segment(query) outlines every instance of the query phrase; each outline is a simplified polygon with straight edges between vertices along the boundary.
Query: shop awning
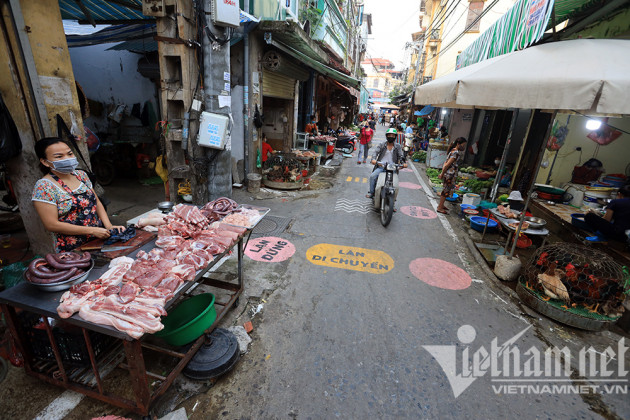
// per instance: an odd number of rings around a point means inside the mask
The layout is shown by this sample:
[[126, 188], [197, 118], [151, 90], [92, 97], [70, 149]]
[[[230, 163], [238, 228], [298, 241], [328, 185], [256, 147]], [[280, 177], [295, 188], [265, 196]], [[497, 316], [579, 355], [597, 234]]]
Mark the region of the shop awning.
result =
[[605, 6], [621, 5], [624, 1], [612, 0], [518, 0], [508, 11], [486, 30], [472, 43], [459, 54], [457, 60], [457, 68], [462, 68], [489, 58], [524, 49], [540, 40], [546, 31], [568, 19], [572, 19], [591, 10], [595, 11]]
[[429, 105], [426, 105], [422, 110], [414, 112], [414, 115], [418, 116], [422, 116], [430, 114], [435, 108]]
[[272, 45], [295, 58], [300, 62], [310, 67], [321, 74], [328, 76], [344, 85], [358, 89], [360, 86], [360, 81], [354, 78], [325, 65], [306, 55], [301, 52], [294, 49], [287, 45], [286, 45], [273, 39], [267, 42]]
[[77, 20], [81, 22], [98, 23], [109, 23], [123, 21], [146, 20], [154, 20], [154, 18], [142, 14], [142, 0], [123, 0], [119, 1], [95, 0], [83, 0], [79, 1], [73, 0], [59, 0], [59, 5], [62, 19], [66, 19]]
[[416, 88], [415, 102], [454, 108], [469, 108], [473, 107], [502, 109], [513, 108], [557, 110], [561, 112], [579, 111], [588, 115], [630, 114], [630, 78], [627, 73], [630, 66], [630, 40], [612, 39], [578, 39], [544, 44], [492, 58], [456, 71]]
[[147, 23], [145, 24], [130, 24], [112, 25], [92, 34], [80, 35], [67, 35], [66, 39], [69, 48], [117, 42], [143, 39], [146, 41], [153, 41], [153, 38], [156, 34], [156, 23]]

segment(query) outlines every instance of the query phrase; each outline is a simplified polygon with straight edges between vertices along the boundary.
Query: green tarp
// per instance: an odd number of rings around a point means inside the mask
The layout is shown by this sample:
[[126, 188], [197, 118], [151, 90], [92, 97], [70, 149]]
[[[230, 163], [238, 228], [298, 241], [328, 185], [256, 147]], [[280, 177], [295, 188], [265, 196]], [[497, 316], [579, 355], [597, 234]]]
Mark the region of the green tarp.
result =
[[540, 39], [546, 30], [555, 0], [519, 0], [515, 5], [481, 35], [458, 56], [457, 63], [457, 69], [497, 56], [525, 48]]
[[544, 33], [553, 26], [552, 11], [555, 17], [556, 25], [576, 16], [594, 6], [601, 4], [601, 0], [519, 0], [511, 9], [482, 34], [460, 54], [457, 60], [457, 69], [497, 56], [526, 48], [541, 39]]

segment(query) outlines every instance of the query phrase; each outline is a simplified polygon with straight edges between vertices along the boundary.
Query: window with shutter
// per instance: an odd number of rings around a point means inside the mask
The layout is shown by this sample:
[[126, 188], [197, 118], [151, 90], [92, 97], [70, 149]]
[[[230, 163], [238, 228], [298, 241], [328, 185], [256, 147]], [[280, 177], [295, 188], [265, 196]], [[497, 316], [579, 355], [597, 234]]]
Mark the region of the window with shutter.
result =
[[469, 1], [469, 6], [466, 23], [466, 32], [479, 32], [480, 23], [481, 19], [477, 20], [474, 24], [472, 24], [477, 18], [481, 13], [483, 11], [484, 3], [483, 1]]

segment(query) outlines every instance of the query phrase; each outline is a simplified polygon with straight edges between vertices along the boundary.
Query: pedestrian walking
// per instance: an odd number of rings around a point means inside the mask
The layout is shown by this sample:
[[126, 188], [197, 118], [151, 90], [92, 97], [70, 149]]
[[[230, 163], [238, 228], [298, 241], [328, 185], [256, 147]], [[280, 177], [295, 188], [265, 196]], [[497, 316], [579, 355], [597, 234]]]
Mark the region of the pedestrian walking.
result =
[[[366, 163], [368, 153], [369, 145], [373, 136], [374, 132], [367, 123], [364, 123], [361, 129], [360, 138], [360, 142], [359, 149], [357, 157], [357, 164]], [[360, 158], [363, 154], [363, 159]]]
[[376, 122], [374, 118], [371, 118], [369, 122], [369, 125], [372, 130], [375, 130], [376, 126]]
[[467, 141], [464, 137], [459, 137], [450, 145], [447, 151], [447, 159], [438, 178], [443, 180], [443, 189], [441, 195], [439, 204], [437, 208], [438, 213], [448, 214], [448, 209], [444, 206], [446, 198], [451, 196], [455, 188], [455, 179], [458, 173], [459, 161], [460, 161], [466, 146]]

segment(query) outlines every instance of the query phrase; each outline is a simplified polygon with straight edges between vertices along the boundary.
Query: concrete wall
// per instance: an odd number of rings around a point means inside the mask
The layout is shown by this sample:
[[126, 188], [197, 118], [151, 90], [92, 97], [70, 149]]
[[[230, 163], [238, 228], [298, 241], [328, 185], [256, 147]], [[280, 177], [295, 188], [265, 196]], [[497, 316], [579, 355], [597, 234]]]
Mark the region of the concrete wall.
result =
[[[465, 30], [469, 5], [470, 1], [459, 2], [454, 11], [444, 22], [441, 32], [441, 43], [436, 60], [429, 60], [427, 57], [427, 66], [431, 66], [433, 61], [437, 61], [435, 79], [456, 70], [456, 61], [458, 54], [478, 38], [480, 34], [490, 27], [497, 20], [505, 14], [514, 4], [516, 0], [501, 0], [480, 20], [479, 31], [466, 33], [447, 49], [445, 48], [451, 43]], [[484, 6], [484, 10], [487, 8], [490, 2], [485, 2]], [[438, 19], [442, 19], [443, 14], [438, 14]]]
[[102, 44], [99, 45], [73, 48], [69, 49], [72, 67], [76, 79], [89, 99], [100, 102], [106, 106], [101, 116], [92, 115], [86, 119], [86, 123], [93, 131], [100, 130], [105, 131], [108, 124], [107, 113], [118, 104], [124, 104], [128, 105], [127, 112], [130, 112], [133, 104], [138, 103], [142, 105], [148, 100], [152, 101], [155, 111], [159, 110], [156, 98], [156, 87], [150, 80], [142, 76], [137, 70], [137, 64], [142, 55], [126, 51], [105, 51], [114, 44]]
[[[630, 142], [630, 135], [624, 133], [616, 140], [605, 146], [598, 146], [598, 144], [586, 137], [590, 131], [585, 128], [587, 118], [580, 116], [572, 115], [569, 122], [569, 133], [564, 145], [558, 152], [558, 157], [553, 168], [551, 180], [552, 185], [561, 186], [570, 181], [574, 166], [583, 163], [593, 157], [601, 161], [607, 174], [625, 173], [627, 167], [630, 163], [630, 153], [628, 153], [628, 142]], [[554, 157], [556, 152], [546, 151], [542, 161], [548, 160], [550, 164], [548, 168], [541, 168], [536, 182], [545, 183]], [[609, 118], [609, 124], [630, 133], [630, 118]], [[557, 119], [560, 125], [565, 125], [568, 115], [558, 114]], [[582, 148], [581, 154], [575, 150], [578, 146]]]
[[474, 109], [454, 109], [448, 111], [451, 112], [451, 122], [449, 130], [449, 137], [451, 141], [455, 140], [459, 137], [463, 137], [469, 140], [470, 132], [474, 115]]

